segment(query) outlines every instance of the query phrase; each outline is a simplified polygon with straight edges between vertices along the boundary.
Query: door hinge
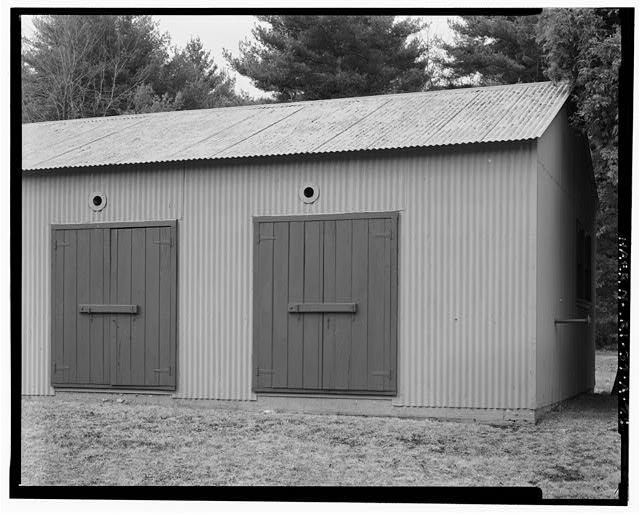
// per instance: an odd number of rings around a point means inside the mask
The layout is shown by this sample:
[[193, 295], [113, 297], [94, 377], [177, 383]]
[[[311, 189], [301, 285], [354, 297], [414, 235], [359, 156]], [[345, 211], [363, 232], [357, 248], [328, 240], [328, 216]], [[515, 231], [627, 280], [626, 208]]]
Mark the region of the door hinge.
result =
[[274, 236], [260, 236], [262, 235], [258, 236], [258, 243], [259, 243], [264, 240], [274, 240], [277, 238]]
[[257, 368], [256, 371], [256, 375], [271, 375], [275, 373], [275, 370], [271, 369], [263, 369]]
[[392, 370], [387, 370], [389, 371], [372, 371], [370, 374], [373, 376], [380, 376], [387, 377], [391, 378], [392, 374]]
[[169, 368], [155, 369], [153, 369], [153, 372], [156, 373], [169, 373], [170, 376], [171, 374], [171, 367], [167, 367]]
[[393, 239], [393, 233], [391, 232], [384, 232], [382, 233], [372, 233], [371, 236], [374, 237], [381, 237], [386, 238]]
[[56, 240], [54, 240], [54, 250], [57, 250], [58, 247], [65, 247], [70, 246], [70, 243]]
[[65, 370], [71, 368], [68, 366], [57, 367], [57, 363], [54, 363], [54, 373], [57, 373], [58, 370]]
[[169, 240], [158, 240], [150, 242], [153, 244], [160, 245], [168, 245], [172, 247], [174, 245], [173, 238], [171, 236]]

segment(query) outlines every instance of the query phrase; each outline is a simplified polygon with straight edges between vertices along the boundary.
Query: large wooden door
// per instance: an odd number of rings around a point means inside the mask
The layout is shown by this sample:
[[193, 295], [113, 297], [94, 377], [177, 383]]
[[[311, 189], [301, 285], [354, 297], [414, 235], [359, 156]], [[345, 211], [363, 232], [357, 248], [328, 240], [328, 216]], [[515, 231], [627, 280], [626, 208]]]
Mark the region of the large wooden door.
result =
[[329, 216], [281, 217], [263, 217], [255, 219], [254, 306], [254, 391], [364, 393], [394, 394], [396, 390], [397, 253], [397, 213], [377, 213]]
[[53, 227], [52, 292], [52, 383], [57, 386], [120, 387], [174, 389], [176, 384], [176, 313], [177, 243], [175, 222], [150, 222], [130, 224], [97, 224]]

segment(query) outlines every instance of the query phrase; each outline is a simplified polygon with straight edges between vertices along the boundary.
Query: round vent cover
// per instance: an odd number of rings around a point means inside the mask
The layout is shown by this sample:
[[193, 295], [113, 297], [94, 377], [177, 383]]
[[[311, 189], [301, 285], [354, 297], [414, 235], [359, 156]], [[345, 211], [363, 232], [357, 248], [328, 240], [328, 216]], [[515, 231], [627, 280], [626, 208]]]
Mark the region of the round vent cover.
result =
[[317, 185], [313, 184], [306, 184], [300, 188], [299, 193], [300, 198], [303, 202], [308, 204], [313, 203], [318, 199], [319, 195], [319, 189]]
[[92, 192], [89, 197], [89, 206], [92, 210], [96, 211], [100, 211], [104, 209], [106, 205], [107, 201], [106, 196], [101, 192]]

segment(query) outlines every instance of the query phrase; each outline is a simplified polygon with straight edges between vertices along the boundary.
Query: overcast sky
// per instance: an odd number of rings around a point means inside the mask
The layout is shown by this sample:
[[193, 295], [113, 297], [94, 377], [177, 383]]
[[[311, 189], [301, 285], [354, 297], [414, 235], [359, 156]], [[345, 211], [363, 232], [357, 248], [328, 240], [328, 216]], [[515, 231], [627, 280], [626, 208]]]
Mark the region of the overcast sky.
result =
[[[183, 48], [192, 36], [199, 36], [205, 48], [210, 51], [215, 63], [221, 68], [226, 69], [231, 75], [236, 77], [236, 88], [245, 91], [251, 95], [258, 97], [266, 94], [252, 86], [250, 79], [237, 74], [232, 71], [223, 57], [222, 51], [225, 47], [234, 55], [238, 55], [238, 43], [246, 38], [252, 39], [251, 30], [257, 20], [254, 16], [222, 15], [203, 16], [165, 15], [153, 17], [159, 22], [161, 32], [168, 32], [171, 37], [172, 44]], [[436, 35], [450, 41], [451, 35], [447, 23], [447, 17], [440, 16], [422, 17], [431, 23], [428, 35]], [[28, 36], [33, 30], [30, 16], [23, 16], [23, 34]]]

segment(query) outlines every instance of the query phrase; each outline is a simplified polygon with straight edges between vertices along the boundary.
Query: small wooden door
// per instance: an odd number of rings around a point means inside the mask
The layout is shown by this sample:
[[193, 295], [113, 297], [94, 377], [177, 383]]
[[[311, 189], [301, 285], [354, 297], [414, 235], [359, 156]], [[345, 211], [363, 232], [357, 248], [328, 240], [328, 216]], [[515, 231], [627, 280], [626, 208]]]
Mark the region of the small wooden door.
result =
[[364, 393], [394, 394], [396, 390], [397, 213], [375, 213], [312, 217], [264, 217], [255, 219], [254, 322], [254, 391]]
[[146, 224], [98, 224], [78, 226], [53, 226], [52, 291], [52, 383], [57, 386], [120, 387], [174, 389], [176, 384], [175, 354], [176, 350], [176, 285], [177, 271], [175, 222], [150, 222]]

